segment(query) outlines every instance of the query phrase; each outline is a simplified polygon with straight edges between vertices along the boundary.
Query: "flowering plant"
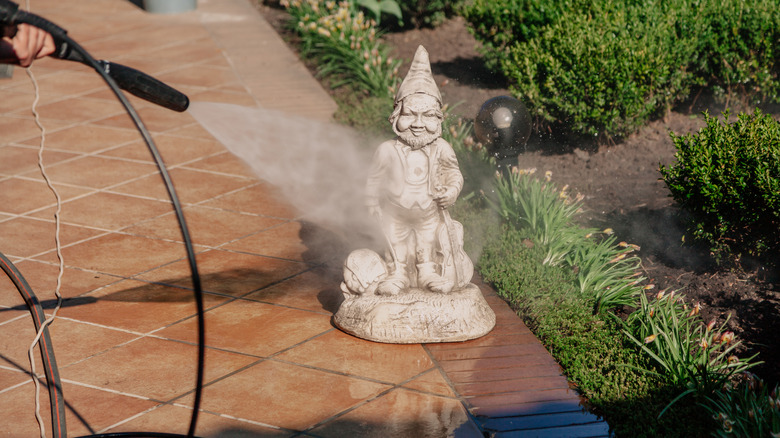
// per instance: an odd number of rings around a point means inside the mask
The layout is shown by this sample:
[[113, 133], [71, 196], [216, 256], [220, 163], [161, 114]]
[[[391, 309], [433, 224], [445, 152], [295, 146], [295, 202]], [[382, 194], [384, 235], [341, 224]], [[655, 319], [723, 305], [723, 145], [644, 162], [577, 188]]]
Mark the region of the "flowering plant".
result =
[[377, 97], [392, 97], [399, 81], [398, 70], [401, 62], [388, 55], [389, 49], [381, 41], [375, 26], [376, 22], [368, 18], [351, 1], [289, 0], [282, 0], [281, 3], [291, 15], [293, 28], [302, 38], [301, 48], [303, 56], [314, 57], [317, 62], [319, 74], [328, 78], [332, 87], [349, 86]]
[[749, 372], [744, 372], [734, 383], [730, 382], [725, 385], [722, 391], [717, 391], [712, 397], [708, 397], [705, 407], [712, 415], [718, 426], [713, 436], [726, 437], [771, 437], [776, 438], [780, 437], [780, 386], [776, 385], [772, 391], [761, 379]]
[[[581, 210], [583, 195], [571, 196], [568, 185], [559, 190], [551, 181], [552, 172], [546, 172], [543, 181], [532, 177], [537, 169], [520, 169], [513, 167], [510, 172], [496, 172], [494, 199], [487, 198], [488, 202], [506, 222], [528, 231], [529, 238], [536, 245], [540, 245], [547, 251], [543, 263], [551, 265], [568, 265], [576, 272], [576, 286], [582, 294], [593, 298], [594, 314], [610, 308], [634, 304], [637, 296], [642, 289], [640, 283], [644, 278], [638, 276], [639, 257], [628, 255], [640, 247], [623, 242], [617, 243], [611, 228], [600, 231], [578, 227], [574, 223], [574, 218]], [[605, 239], [598, 239], [595, 235], [605, 235]]]
[[684, 397], [691, 394], [703, 397], [709, 396], [728, 382], [734, 375], [746, 371], [760, 362], [752, 362], [756, 355], [746, 358], [739, 358], [733, 352], [741, 342], [736, 340], [734, 333], [726, 330], [728, 319], [718, 326], [715, 319], [704, 325], [699, 314], [702, 305], [698, 303], [689, 308], [684, 301], [684, 296], [674, 292], [659, 291], [651, 301], [646, 294], [640, 294], [640, 307], [628, 317], [626, 324], [629, 329], [624, 331], [628, 337], [638, 345], [662, 368], [664, 374], [654, 373], [666, 378], [672, 384], [685, 386], [687, 388], [661, 411], [661, 415], [675, 403]]

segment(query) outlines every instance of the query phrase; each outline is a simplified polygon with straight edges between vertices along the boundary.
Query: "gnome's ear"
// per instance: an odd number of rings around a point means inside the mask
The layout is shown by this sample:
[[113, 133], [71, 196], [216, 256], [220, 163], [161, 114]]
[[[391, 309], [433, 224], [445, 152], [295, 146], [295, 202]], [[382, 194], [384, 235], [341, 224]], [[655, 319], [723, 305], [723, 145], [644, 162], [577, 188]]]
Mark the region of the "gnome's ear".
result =
[[402, 110], [403, 104], [404, 103], [400, 101], [396, 101], [394, 107], [392, 114], [390, 115], [388, 119], [392, 126], [395, 128], [395, 124], [399, 117]]
[[396, 105], [399, 105], [400, 101], [411, 94], [420, 93], [435, 97], [441, 106], [442, 100], [441, 95], [432, 74], [428, 53], [424, 47], [419, 45], [409, 70], [406, 76], [399, 87], [395, 99]]

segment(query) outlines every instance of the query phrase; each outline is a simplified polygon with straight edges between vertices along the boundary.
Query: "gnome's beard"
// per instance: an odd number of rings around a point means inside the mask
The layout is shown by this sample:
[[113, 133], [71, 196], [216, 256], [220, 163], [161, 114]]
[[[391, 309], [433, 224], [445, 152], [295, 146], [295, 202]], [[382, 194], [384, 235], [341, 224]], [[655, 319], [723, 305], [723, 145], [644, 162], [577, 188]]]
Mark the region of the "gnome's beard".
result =
[[423, 135], [415, 136], [410, 129], [409, 129], [400, 133], [394, 125], [393, 127], [395, 133], [399, 136], [400, 140], [414, 149], [418, 149], [430, 144], [440, 137], [442, 132], [441, 123], [434, 132], [426, 131]]

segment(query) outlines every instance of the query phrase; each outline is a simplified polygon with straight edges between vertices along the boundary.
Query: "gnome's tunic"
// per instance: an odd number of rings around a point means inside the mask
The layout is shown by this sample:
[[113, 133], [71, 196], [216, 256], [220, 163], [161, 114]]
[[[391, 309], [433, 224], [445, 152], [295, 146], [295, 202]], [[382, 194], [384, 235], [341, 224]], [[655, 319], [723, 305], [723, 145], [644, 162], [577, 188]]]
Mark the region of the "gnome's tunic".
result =
[[[393, 261], [404, 266], [413, 251], [415, 255], [415, 264], [432, 263], [436, 240], [436, 232], [442, 221], [438, 206], [433, 199], [435, 194], [449, 188], [459, 193], [463, 185], [463, 180], [453, 148], [444, 140], [440, 138], [416, 151], [398, 140], [392, 140], [382, 143], [377, 149], [370, 169], [367, 185], [367, 206], [372, 207], [378, 206], [388, 214], [383, 214], [383, 227], [391, 249]], [[413, 235], [414, 241], [408, 239]]]
[[[463, 178], [453, 149], [444, 139], [438, 138], [434, 142], [415, 151], [397, 139], [386, 141], [377, 148], [369, 173], [366, 192], [368, 206], [379, 206], [381, 200], [386, 200], [395, 205], [407, 209], [416, 206], [426, 210], [433, 202], [433, 195], [444, 188], [453, 187], [459, 193], [463, 185]], [[424, 155], [424, 164], [421, 169], [420, 156], [414, 157], [415, 153]]]
[[[446, 196], [448, 202], [454, 202], [464, 183], [453, 148], [440, 137], [441, 121], [441, 96], [432, 74], [427, 50], [419, 46], [408, 72], [396, 93], [394, 115], [390, 118], [400, 138], [382, 143], [376, 151], [367, 182], [367, 205], [373, 212], [381, 212], [383, 230], [388, 245], [389, 277], [381, 282], [376, 292], [382, 294], [395, 294], [416, 281], [418, 287], [446, 293], [452, 290], [454, 282], [441, 276], [441, 266], [434, 262], [439, 232], [445, 219], [436, 198]], [[419, 133], [422, 126], [429, 135], [436, 135], [430, 143], [424, 146], [412, 148], [403, 141], [401, 132], [408, 133], [414, 127]], [[402, 114], [411, 95], [423, 95], [434, 99], [424, 99], [424, 104], [417, 97], [412, 105], [417, 114]], [[422, 123], [420, 117], [430, 111], [436, 111], [438, 120], [435, 131], [428, 122]], [[399, 129], [398, 120], [409, 115], [419, 118], [407, 125]], [[410, 262], [416, 269], [416, 276], [406, 267]]]

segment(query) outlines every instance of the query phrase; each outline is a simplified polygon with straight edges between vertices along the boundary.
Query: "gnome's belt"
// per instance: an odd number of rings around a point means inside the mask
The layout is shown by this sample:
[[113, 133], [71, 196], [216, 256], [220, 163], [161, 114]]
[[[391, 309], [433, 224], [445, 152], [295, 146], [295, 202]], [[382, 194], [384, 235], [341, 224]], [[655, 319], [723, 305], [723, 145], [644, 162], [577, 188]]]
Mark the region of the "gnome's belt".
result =
[[408, 208], [389, 200], [385, 203], [384, 210], [392, 217], [403, 222], [418, 223], [424, 222], [434, 218], [438, 217], [438, 207], [435, 202], [431, 199], [429, 207], [423, 208], [416, 204]]

